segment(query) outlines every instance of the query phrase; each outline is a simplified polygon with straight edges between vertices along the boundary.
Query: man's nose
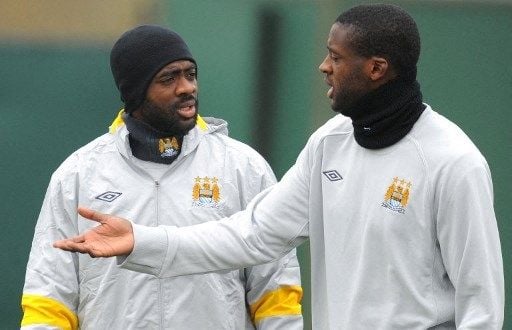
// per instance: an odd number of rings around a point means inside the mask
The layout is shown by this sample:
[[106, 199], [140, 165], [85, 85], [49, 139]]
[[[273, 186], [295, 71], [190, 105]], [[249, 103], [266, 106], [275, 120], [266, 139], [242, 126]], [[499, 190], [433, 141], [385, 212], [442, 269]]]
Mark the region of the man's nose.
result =
[[318, 69], [323, 73], [328, 73], [329, 71], [328, 59], [329, 59], [327, 55], [319, 66]]
[[188, 77], [181, 76], [178, 81], [177, 83], [176, 94], [179, 95], [188, 94], [192, 94], [196, 91], [197, 87], [197, 82], [194, 78], [193, 80], [186, 78]]

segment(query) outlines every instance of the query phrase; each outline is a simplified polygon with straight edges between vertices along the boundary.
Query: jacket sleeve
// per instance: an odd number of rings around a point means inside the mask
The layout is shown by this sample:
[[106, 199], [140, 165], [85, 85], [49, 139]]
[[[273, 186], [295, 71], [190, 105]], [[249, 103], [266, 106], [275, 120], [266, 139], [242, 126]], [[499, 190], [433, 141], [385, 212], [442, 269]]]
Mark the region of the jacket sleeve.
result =
[[133, 224], [135, 245], [131, 254], [126, 257], [118, 257], [118, 262], [123, 268], [154, 275], [158, 277], [165, 277], [241, 268], [273, 261], [284, 256], [309, 237], [309, 170], [310, 158], [307, 146], [295, 164], [284, 176], [280, 182], [264, 190], [253, 199], [245, 210], [235, 213], [231, 217], [187, 227], [176, 228], [171, 226], [149, 227]]
[[501, 329], [503, 321], [504, 307], [504, 281], [501, 251], [497, 225], [493, 207], [493, 193], [491, 177], [487, 164], [483, 158], [477, 159], [463, 159], [456, 163], [443, 184], [442, 182], [436, 193], [439, 197], [434, 209], [437, 214], [437, 235], [441, 251], [443, 263], [450, 279], [455, 289], [455, 318], [457, 329]]
[[[244, 273], [246, 281], [246, 300], [252, 321], [259, 330], [287, 329], [292, 330], [303, 330], [303, 323], [301, 305], [302, 291], [300, 275], [300, 269], [295, 248], [286, 255], [276, 261], [269, 263], [245, 268]], [[243, 209], [247, 206], [248, 202], [259, 192], [275, 183], [275, 177], [270, 167], [262, 158], [262, 166], [246, 173], [252, 172], [254, 176], [262, 178], [258, 180], [250, 180], [256, 183], [240, 196], [245, 196], [246, 200], [242, 201]], [[250, 162], [254, 164], [259, 162]]]
[[300, 270], [295, 249], [285, 256], [275, 262], [251, 267], [245, 269], [246, 285], [246, 298], [249, 308], [251, 319], [258, 329], [270, 330], [271, 329], [303, 329], [303, 323], [301, 306], [302, 290], [300, 279]]
[[77, 307], [78, 303], [78, 257], [76, 253], [68, 253], [52, 247], [52, 243], [56, 240], [77, 235], [78, 231], [76, 227], [76, 206], [74, 200], [68, 196], [76, 196], [72, 187], [67, 187], [53, 175], [47, 191], [36, 225], [31, 249], [27, 267], [21, 303], [23, 312], [23, 317], [21, 321], [21, 329], [78, 329]]

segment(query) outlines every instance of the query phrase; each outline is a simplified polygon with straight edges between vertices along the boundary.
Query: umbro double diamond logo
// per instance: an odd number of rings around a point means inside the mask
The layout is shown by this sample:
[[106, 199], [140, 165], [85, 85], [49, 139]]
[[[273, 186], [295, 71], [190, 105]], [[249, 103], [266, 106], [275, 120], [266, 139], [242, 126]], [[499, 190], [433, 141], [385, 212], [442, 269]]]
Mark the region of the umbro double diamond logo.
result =
[[335, 170], [329, 170], [327, 171], [323, 171], [322, 173], [332, 182], [341, 180], [344, 178]]
[[111, 202], [118, 198], [118, 197], [122, 195], [122, 193], [118, 192], [107, 191], [95, 197], [96, 199], [107, 202]]

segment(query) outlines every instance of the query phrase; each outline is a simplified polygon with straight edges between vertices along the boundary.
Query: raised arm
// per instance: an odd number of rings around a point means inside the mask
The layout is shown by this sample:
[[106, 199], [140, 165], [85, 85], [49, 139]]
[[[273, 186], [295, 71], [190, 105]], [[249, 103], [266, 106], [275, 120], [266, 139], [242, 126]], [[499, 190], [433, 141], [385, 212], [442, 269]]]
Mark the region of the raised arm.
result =
[[122, 263], [122, 267], [163, 277], [240, 268], [272, 261], [284, 255], [305, 240], [309, 234], [308, 202], [309, 192], [306, 185], [302, 182], [296, 166], [293, 166], [279, 183], [257, 195], [245, 210], [217, 222], [209, 222], [194, 226], [181, 228], [171, 227], [157, 227], [153, 228], [134, 225], [135, 247], [133, 251]]
[[305, 240], [309, 234], [308, 202], [309, 198], [308, 186], [302, 181], [299, 169], [294, 165], [279, 183], [257, 195], [246, 210], [239, 212], [228, 218], [188, 227], [178, 228], [169, 226], [149, 227], [133, 224], [129, 221], [112, 215], [107, 215], [85, 208], [78, 208], [83, 217], [100, 223], [100, 225], [78, 236], [54, 242], [54, 247], [73, 252], [87, 253], [94, 257], [103, 257], [120, 256], [121, 266], [128, 269], [164, 277], [240, 268], [272, 261], [284, 255]]
[[126, 220], [110, 215], [105, 215], [89, 210], [81, 209], [81, 216], [100, 222], [100, 226], [80, 236], [57, 242], [53, 246], [66, 250], [87, 253], [94, 257], [118, 256], [121, 267], [162, 277], [174, 276], [240, 268], [268, 262], [283, 256], [309, 237], [310, 176], [311, 152], [307, 145], [297, 160], [296, 164], [287, 172], [280, 182], [257, 195], [251, 202], [246, 209], [220, 221], [214, 221], [188, 227], [177, 228], [170, 226], [149, 227], [133, 224]]

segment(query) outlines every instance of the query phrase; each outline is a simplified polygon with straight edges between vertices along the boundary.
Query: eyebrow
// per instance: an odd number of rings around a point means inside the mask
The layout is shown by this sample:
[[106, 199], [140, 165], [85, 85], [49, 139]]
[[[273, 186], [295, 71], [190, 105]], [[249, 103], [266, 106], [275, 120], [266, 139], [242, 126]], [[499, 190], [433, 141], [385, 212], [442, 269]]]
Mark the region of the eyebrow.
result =
[[340, 53], [333, 48], [329, 46], [326, 46], [326, 49], [331, 53], [333, 53], [337, 55], [340, 55]]
[[191, 64], [190, 66], [184, 68], [174, 67], [165, 68], [161, 73], [157, 75], [157, 77], [161, 77], [170, 75], [174, 75], [184, 72], [195, 70], [197, 69], [197, 66], [195, 64]]

